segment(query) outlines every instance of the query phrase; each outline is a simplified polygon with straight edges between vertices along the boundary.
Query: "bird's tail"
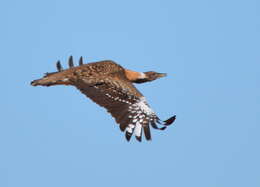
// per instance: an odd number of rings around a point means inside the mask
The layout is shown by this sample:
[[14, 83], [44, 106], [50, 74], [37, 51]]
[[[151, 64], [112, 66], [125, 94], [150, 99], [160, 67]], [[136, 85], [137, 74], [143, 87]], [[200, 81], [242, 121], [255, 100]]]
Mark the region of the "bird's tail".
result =
[[[68, 64], [69, 64], [70, 69], [65, 70], [64, 71], [61, 65], [59, 60], [56, 65], [58, 70], [58, 72], [48, 73], [46, 73], [44, 77], [40, 79], [34, 80], [31, 83], [32, 86], [46, 86], [63, 85], [70, 85], [73, 83], [71, 82], [73, 79], [73, 70], [70, 70], [74, 67], [73, 63], [73, 59], [72, 56], [70, 56]], [[83, 65], [83, 61], [82, 56], [79, 61], [79, 66]]]

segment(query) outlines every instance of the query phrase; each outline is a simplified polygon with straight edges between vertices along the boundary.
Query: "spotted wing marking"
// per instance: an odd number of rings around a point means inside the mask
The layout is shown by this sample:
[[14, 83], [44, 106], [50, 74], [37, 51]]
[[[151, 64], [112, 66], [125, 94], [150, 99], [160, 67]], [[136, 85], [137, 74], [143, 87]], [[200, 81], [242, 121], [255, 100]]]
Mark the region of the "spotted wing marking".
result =
[[138, 101], [128, 107], [129, 114], [131, 114], [127, 117], [130, 119], [130, 122], [126, 129], [126, 139], [129, 141], [132, 135], [133, 134], [134, 134], [137, 140], [141, 142], [142, 130], [144, 130], [145, 136], [147, 140], [150, 140], [151, 138], [149, 127], [149, 125], [156, 129], [163, 130], [165, 129], [167, 125], [163, 123], [163, 127], [159, 128], [156, 124], [157, 123], [161, 123], [159, 118], [157, 117], [155, 113], [148, 104], [145, 98], [146, 97], [141, 97]]
[[84, 83], [88, 81], [83, 79], [82, 86], [79, 85], [78, 88], [95, 102], [101, 106], [106, 108], [109, 113], [114, 117], [116, 121], [119, 125], [120, 129], [125, 132], [125, 136], [128, 141], [130, 140], [133, 134], [134, 134], [137, 140], [140, 141], [142, 140], [142, 132], [144, 132], [145, 137], [147, 140], [151, 140], [150, 124], [154, 128], [159, 130], [163, 130], [175, 120], [173, 117], [163, 122], [162, 127], [158, 127], [157, 123], [161, 124], [160, 120], [155, 113], [150, 107], [146, 101], [145, 97], [141, 96], [139, 97], [133, 94], [126, 89], [127, 88], [117, 87], [115, 82], [113, 83], [109, 82], [97, 83], [94, 85], [88, 85], [87, 87]]

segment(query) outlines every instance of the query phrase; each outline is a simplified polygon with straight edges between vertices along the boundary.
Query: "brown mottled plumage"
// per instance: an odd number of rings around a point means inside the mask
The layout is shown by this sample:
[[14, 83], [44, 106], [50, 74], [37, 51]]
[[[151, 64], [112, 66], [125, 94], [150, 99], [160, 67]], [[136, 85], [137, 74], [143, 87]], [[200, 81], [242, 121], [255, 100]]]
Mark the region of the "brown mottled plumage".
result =
[[155, 79], [166, 76], [166, 74], [151, 72], [140, 73], [125, 69], [116, 63], [109, 60], [85, 64], [83, 64], [82, 56], [79, 61], [79, 66], [74, 67], [72, 55], [69, 59], [69, 69], [63, 70], [59, 60], [57, 63], [58, 72], [48, 73], [42, 78], [31, 82], [32, 86], [72, 85], [79, 89], [80, 91], [99, 105], [107, 109], [107, 110], [115, 119], [118, 124], [120, 124], [120, 129], [126, 133], [126, 139], [129, 141], [133, 133], [137, 140], [141, 141], [143, 131], [147, 140], [151, 139], [150, 129], [149, 125], [156, 129], [163, 130], [175, 120], [176, 116], [171, 117], [162, 124], [163, 126], [159, 128], [156, 123], [161, 124], [161, 121], [147, 103], [144, 96], [138, 91], [132, 83], [141, 83], [155, 80]]

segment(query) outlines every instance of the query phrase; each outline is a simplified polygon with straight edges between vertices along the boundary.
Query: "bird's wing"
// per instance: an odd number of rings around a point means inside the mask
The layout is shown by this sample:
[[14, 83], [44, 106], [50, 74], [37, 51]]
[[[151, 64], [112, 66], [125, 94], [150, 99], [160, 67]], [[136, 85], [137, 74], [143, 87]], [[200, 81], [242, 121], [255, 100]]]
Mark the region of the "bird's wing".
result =
[[79, 80], [75, 85], [80, 91], [96, 103], [101, 106], [107, 109], [108, 112], [114, 117], [116, 121], [120, 126], [121, 131], [125, 131], [125, 135], [127, 140], [129, 141], [133, 133], [137, 140], [141, 141], [143, 131], [147, 140], [151, 140], [150, 124], [153, 128], [163, 130], [175, 120], [175, 116], [174, 116], [163, 122], [161, 129], [157, 125], [157, 123], [161, 124], [161, 122], [154, 112], [147, 103], [145, 99], [139, 91], [135, 88], [133, 84], [125, 80], [118, 80], [106, 77], [106, 79], [101, 82], [97, 82], [93, 85], [93, 81], [85, 80]]

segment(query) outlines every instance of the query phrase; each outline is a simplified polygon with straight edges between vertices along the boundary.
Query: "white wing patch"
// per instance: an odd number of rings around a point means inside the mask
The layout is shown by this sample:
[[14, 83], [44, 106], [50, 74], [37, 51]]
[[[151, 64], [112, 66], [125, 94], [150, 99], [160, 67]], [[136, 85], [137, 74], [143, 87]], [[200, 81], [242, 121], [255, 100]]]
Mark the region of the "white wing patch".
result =
[[134, 124], [129, 124], [127, 128], [126, 127], [126, 131], [132, 134], [134, 130], [135, 126]]
[[126, 133], [130, 138], [133, 133], [137, 138], [141, 138], [142, 132], [142, 128], [149, 125], [150, 122], [156, 120], [156, 116], [154, 112], [147, 103], [145, 97], [142, 97], [136, 101], [133, 105], [132, 103], [128, 108], [128, 110], [130, 114], [128, 117], [130, 120], [130, 122], [126, 129]]
[[146, 119], [150, 119], [150, 116], [155, 116], [155, 114], [154, 112], [147, 103], [145, 97], [141, 97], [137, 102], [129, 106], [128, 111], [132, 114], [128, 116], [130, 117], [128, 118], [132, 118], [132, 122], [135, 123], [138, 121], [141, 122], [145, 119], [146, 116]]
[[135, 130], [134, 128], [134, 132], [135, 136], [140, 137], [141, 137], [142, 126], [141, 125], [138, 121], [136, 124]]
[[146, 101], [145, 97], [141, 97], [139, 102], [138, 102], [135, 104], [133, 105], [135, 105], [139, 108], [145, 113], [148, 115], [154, 114], [154, 112], [148, 105]]

